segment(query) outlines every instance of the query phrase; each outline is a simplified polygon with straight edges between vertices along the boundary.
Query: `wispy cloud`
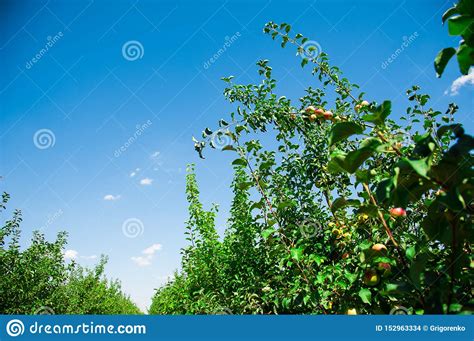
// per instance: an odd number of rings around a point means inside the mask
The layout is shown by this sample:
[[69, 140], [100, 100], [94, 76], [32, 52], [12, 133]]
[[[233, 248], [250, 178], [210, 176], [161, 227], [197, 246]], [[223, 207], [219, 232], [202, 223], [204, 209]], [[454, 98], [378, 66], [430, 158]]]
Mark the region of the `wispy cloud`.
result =
[[151, 185], [153, 181], [153, 179], [149, 178], [144, 178], [140, 180], [140, 184], [143, 185]]
[[109, 194], [104, 196], [103, 200], [108, 201], [115, 201], [121, 198], [121, 195], [115, 195]]
[[131, 260], [135, 262], [139, 267], [145, 267], [151, 265], [151, 258], [149, 257], [145, 257], [140, 256], [136, 257], [131, 257]]
[[459, 89], [467, 85], [474, 85], [474, 70], [472, 67], [467, 75], [464, 75], [454, 80], [449, 89], [445, 91], [446, 96], [448, 93], [450, 96], [454, 96], [459, 94]]
[[135, 170], [130, 173], [130, 177], [135, 177], [138, 173], [140, 170], [140, 168], [136, 168]]
[[78, 251], [71, 249], [69, 249], [64, 252], [64, 258], [66, 259], [70, 259], [72, 260], [77, 259], [78, 253]]
[[83, 256], [78, 254], [80, 253], [76, 250], [72, 249], [69, 249], [65, 251], [63, 255], [65, 260], [66, 259], [75, 260], [79, 258], [87, 260], [93, 260], [98, 258], [98, 256], [96, 255], [87, 255]]
[[160, 156], [160, 152], [158, 151], [156, 151], [152, 153], [150, 157], [153, 159], [155, 159], [159, 157]]
[[144, 256], [135, 256], [131, 257], [131, 260], [136, 263], [139, 267], [144, 267], [148, 266], [152, 264], [152, 261], [156, 252], [162, 249], [162, 245], [157, 243], [155, 243], [141, 251]]
[[158, 251], [162, 249], [162, 245], [157, 243], [156, 243], [147, 248], [142, 251], [143, 254], [148, 255], [153, 255]]

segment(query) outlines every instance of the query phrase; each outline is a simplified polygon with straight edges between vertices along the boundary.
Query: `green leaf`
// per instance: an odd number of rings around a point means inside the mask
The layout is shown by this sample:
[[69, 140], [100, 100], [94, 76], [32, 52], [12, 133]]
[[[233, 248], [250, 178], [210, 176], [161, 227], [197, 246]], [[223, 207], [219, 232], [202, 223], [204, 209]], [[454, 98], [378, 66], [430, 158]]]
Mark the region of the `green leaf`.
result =
[[436, 199], [430, 206], [424, 220], [422, 221], [421, 225], [425, 233], [430, 240], [439, 240], [449, 246], [452, 241], [452, 237], [449, 222], [442, 210], [446, 208]]
[[266, 230], [262, 231], [262, 237], [265, 239], [269, 239], [267, 238], [275, 232], [276, 231], [272, 228], [268, 228], [270, 229], [264, 229]]
[[437, 137], [440, 138], [447, 132], [449, 131], [455, 134], [456, 136], [465, 134], [464, 133], [464, 129], [463, 129], [461, 124], [453, 124], [449, 125], [444, 125], [440, 127], [437, 131]]
[[449, 34], [454, 36], [458, 35], [462, 35], [468, 32], [469, 27], [473, 24], [474, 20], [471, 17], [463, 15], [461, 15], [449, 19], [448, 22], [448, 30]]
[[227, 145], [223, 147], [222, 150], [223, 151], [236, 151], [236, 149], [231, 145]]
[[399, 167], [401, 168], [405, 166], [409, 167], [413, 170], [419, 175], [425, 178], [428, 178], [428, 172], [430, 169], [430, 157], [428, 157], [418, 160], [412, 160], [405, 158], [402, 159], [399, 163]]
[[236, 165], [247, 166], [247, 161], [245, 159], [241, 158], [237, 159], [235, 159], [232, 163], [232, 165]]
[[331, 158], [328, 164], [328, 171], [331, 173], [338, 173], [342, 171], [345, 171], [352, 174], [357, 171], [357, 170], [362, 164], [366, 160], [373, 154], [382, 143], [379, 139], [375, 138], [368, 138], [360, 143], [361, 148], [358, 149], [347, 154], [337, 151], [331, 154]]
[[452, 57], [456, 52], [455, 48], [450, 47], [449, 48], [445, 48], [439, 52], [435, 59], [434, 64], [435, 69], [438, 79], [442, 75], [447, 64]]
[[281, 210], [287, 207], [293, 206], [293, 201], [289, 200], [281, 202], [278, 205], [278, 210]]
[[351, 152], [347, 154], [344, 164], [344, 168], [351, 174], [355, 172], [362, 164], [366, 160], [376, 151], [377, 147], [383, 143], [379, 139], [375, 138], [368, 138], [361, 143], [362, 147], [357, 150]]
[[361, 298], [364, 303], [369, 304], [371, 303], [371, 291], [368, 289], [364, 288], [360, 289], [360, 290], [358, 294], [360, 298]]
[[391, 111], [391, 101], [386, 100], [380, 105], [373, 109], [371, 114], [367, 114], [363, 116], [362, 115], [362, 119], [368, 122], [371, 122], [377, 125], [383, 125], [386, 118], [390, 115]]
[[379, 182], [376, 189], [376, 195], [377, 201], [382, 202], [383, 202], [389, 198], [392, 191], [394, 187], [394, 178], [388, 178]]
[[461, 44], [457, 52], [457, 57], [460, 70], [463, 75], [467, 75], [471, 66], [474, 65], [474, 48], [470, 47], [469, 46], [465, 44]]
[[364, 130], [364, 128], [358, 124], [353, 122], [341, 122], [334, 125], [333, 126], [330, 132], [329, 141], [330, 146], [338, 142], [348, 138], [350, 136], [356, 134], [361, 134]]
[[345, 271], [344, 276], [347, 280], [348, 279], [351, 284], [355, 282], [357, 278], [357, 275], [352, 273], [346, 272]]
[[299, 247], [301, 248], [294, 248], [290, 250], [291, 256], [291, 257], [297, 261], [300, 261], [302, 259], [303, 253], [303, 248]]
[[443, 23], [450, 17], [455, 14], [458, 14], [458, 8], [456, 6], [449, 8], [442, 16], [442, 21]]
[[244, 190], [246, 190], [253, 186], [254, 183], [251, 181], [247, 182], [243, 182], [238, 184], [239, 189]]
[[406, 249], [406, 254], [407, 258], [411, 261], [414, 259], [415, 255], [415, 247], [413, 246], [410, 247]]
[[344, 165], [346, 154], [342, 152], [338, 151], [336, 151], [331, 154], [331, 158], [328, 164], [328, 171], [333, 174], [344, 172], [346, 171], [344, 167]]
[[230, 124], [227, 122], [223, 119], [222, 118], [219, 122], [219, 126], [222, 127], [228, 126]]
[[332, 203], [331, 210], [333, 212], [335, 212], [344, 207], [349, 206], [358, 206], [360, 205], [360, 201], [355, 199], [346, 199], [342, 197], [339, 198], [338, 198]]
[[366, 214], [371, 217], [377, 217], [378, 215], [378, 210], [376, 206], [369, 204], [365, 204], [367, 205], [360, 206], [358, 210], [355, 212], [359, 215], [364, 214]]

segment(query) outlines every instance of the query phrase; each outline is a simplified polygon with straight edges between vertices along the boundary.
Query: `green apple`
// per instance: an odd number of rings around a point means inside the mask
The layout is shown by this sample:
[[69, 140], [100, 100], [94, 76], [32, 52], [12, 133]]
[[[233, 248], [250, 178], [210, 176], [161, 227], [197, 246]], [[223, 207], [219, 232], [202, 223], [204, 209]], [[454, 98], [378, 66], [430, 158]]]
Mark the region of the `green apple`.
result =
[[377, 269], [367, 269], [365, 273], [363, 279], [363, 283], [368, 286], [374, 286], [378, 284], [380, 280], [380, 278], [376, 270]]

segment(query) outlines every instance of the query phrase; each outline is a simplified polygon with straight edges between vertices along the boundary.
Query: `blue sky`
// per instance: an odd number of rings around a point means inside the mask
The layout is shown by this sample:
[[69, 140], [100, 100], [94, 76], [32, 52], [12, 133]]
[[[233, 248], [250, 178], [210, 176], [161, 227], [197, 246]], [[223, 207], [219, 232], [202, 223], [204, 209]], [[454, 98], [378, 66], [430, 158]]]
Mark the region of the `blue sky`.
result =
[[[196, 162], [203, 202], [209, 207], [213, 202], [220, 204], [219, 231], [223, 231], [229, 205], [232, 155], [208, 151], [206, 160], [199, 160], [190, 139], [233, 110], [224, 100], [222, 76], [234, 75], [237, 83], [259, 82], [255, 61], [269, 59], [279, 83], [278, 92], [291, 98], [299, 98], [305, 86], [318, 82], [299, 67], [300, 60], [291, 49], [283, 49], [262, 32], [263, 25], [270, 20], [290, 23], [294, 29], [315, 40], [352, 81], [361, 85], [369, 100], [393, 99], [395, 118], [403, 115], [407, 101], [403, 92], [414, 83], [432, 96], [432, 105], [443, 112], [452, 100], [461, 107], [457, 119], [472, 131], [473, 104], [472, 85], [462, 85], [454, 95], [450, 89], [459, 75], [456, 63], [451, 63], [441, 79], [435, 79], [432, 63], [440, 48], [457, 45], [457, 38], [449, 37], [439, 18], [452, 1], [229, 1], [225, 2], [79, 1], [3, 1], [0, 5], [0, 59], [2, 67], [0, 81], [0, 158], [1, 190], [11, 194], [10, 209], [19, 208], [24, 213], [23, 238], [26, 246], [33, 230], [40, 229], [51, 239], [61, 230], [69, 231], [68, 255], [84, 265], [93, 265], [101, 253], [109, 256], [108, 275], [121, 280], [124, 288], [141, 307], [147, 306], [153, 293], [180, 264], [180, 248], [184, 246], [184, 222], [187, 218], [184, 182], [186, 164]], [[383, 68], [382, 64], [413, 34], [407, 47]], [[205, 65], [227, 42], [231, 45], [212, 63]], [[465, 77], [455, 84], [472, 83], [472, 78]]]

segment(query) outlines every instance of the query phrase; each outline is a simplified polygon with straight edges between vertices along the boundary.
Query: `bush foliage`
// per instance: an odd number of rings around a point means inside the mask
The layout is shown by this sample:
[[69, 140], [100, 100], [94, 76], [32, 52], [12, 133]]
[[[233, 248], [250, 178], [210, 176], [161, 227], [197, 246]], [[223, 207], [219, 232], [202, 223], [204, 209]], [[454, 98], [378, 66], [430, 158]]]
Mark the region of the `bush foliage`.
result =
[[[186, 236], [190, 246], [183, 249], [182, 270], [166, 285], [155, 292], [150, 312], [156, 314], [214, 314], [219, 313], [250, 314], [372, 314], [407, 313], [412, 314], [469, 313], [473, 310], [472, 288], [474, 260], [472, 254], [474, 197], [473, 158], [474, 139], [455, 121], [456, 105], [452, 103], [444, 113], [429, 107], [430, 96], [422, 93], [417, 85], [407, 91], [408, 107], [398, 122], [391, 117], [392, 107], [389, 100], [378, 103], [372, 101], [342, 74], [337, 67], [331, 66], [325, 53], [317, 54], [306, 44], [309, 40], [300, 34], [292, 35], [290, 25], [270, 22], [264, 28], [265, 33], [281, 41], [282, 47], [293, 45], [302, 59], [301, 66], [308, 68], [320, 84], [317, 88], [310, 86], [297, 102], [276, 94], [277, 84], [268, 61], [262, 60], [257, 63], [262, 80], [260, 84], [235, 84], [230, 77], [223, 78], [227, 85], [223, 95], [236, 107], [228, 122], [222, 119], [217, 130], [206, 128], [201, 140], [194, 139], [195, 148], [201, 157], [208, 146], [214, 148], [227, 139], [231, 142], [221, 149], [236, 154], [233, 164], [235, 175], [232, 186], [234, 197], [225, 236], [221, 240], [215, 230], [216, 207], [206, 211], [201, 204], [193, 166], [188, 169], [187, 186], [189, 213]], [[263, 134], [273, 142], [267, 147], [259, 138]]]
[[[0, 230], [0, 314], [139, 314], [141, 310], [122, 292], [119, 281], [108, 281], [104, 275], [104, 267], [107, 260], [103, 256], [94, 269], [85, 269], [74, 263], [66, 263], [64, 259], [64, 251], [67, 240], [64, 232], [58, 234], [56, 241], [52, 242], [46, 241], [44, 235], [38, 232], [34, 232], [30, 246], [22, 250], [19, 243], [20, 235], [21, 212], [15, 211], [12, 218], [4, 223]], [[4, 193], [0, 205], [0, 211], [5, 211], [9, 196]]]

